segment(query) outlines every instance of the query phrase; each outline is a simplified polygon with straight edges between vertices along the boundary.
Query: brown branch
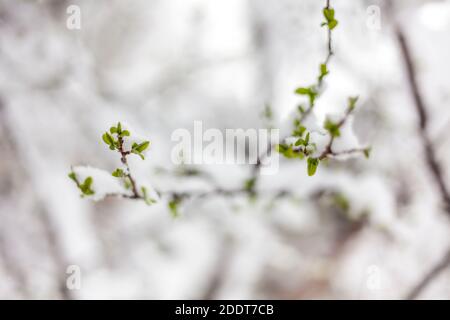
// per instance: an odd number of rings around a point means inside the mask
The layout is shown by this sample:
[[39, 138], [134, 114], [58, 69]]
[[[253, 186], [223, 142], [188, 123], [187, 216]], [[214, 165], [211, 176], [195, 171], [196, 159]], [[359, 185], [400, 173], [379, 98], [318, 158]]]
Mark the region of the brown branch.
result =
[[[251, 174], [251, 179], [257, 179], [259, 171], [261, 167], [263, 158], [267, 157], [268, 153], [273, 149], [274, 145], [269, 144], [264, 152], [260, 156], [259, 154], [255, 165], [253, 166]], [[332, 30], [329, 28], [327, 28], [327, 52], [324, 64], [328, 66], [329, 63], [333, 55], [334, 55], [332, 37]], [[301, 115], [299, 121], [303, 122], [310, 113], [311, 113], [314, 106], [312, 103]], [[315, 86], [318, 92], [320, 92], [323, 86], [323, 77], [319, 77], [317, 84]], [[330, 0], [326, 0], [325, 8], [328, 9], [331, 7]], [[286, 139], [288, 137], [284, 137], [282, 141]]]
[[[414, 102], [415, 109], [418, 116], [418, 131], [422, 144], [426, 162], [429, 171], [435, 183], [437, 184], [441, 199], [444, 205], [444, 209], [450, 216], [450, 193], [448, 188], [445, 183], [443, 170], [437, 159], [436, 151], [427, 131], [428, 125], [428, 117], [424, 100], [421, 94], [416, 76], [416, 72], [411, 51], [409, 47], [404, 33], [400, 26], [396, 26], [395, 33], [405, 65], [405, 69], [407, 74], [407, 78]], [[424, 289], [446, 268], [450, 265], [450, 251], [448, 251], [440, 262], [416, 285], [406, 296], [407, 299], [413, 299], [419, 296]]]
[[[323, 152], [322, 153], [318, 158], [319, 160], [323, 160], [327, 158], [328, 156], [333, 155], [337, 155], [337, 153], [334, 153], [332, 150], [333, 143], [335, 139], [335, 135], [330, 134], [330, 139]], [[337, 124], [337, 128], [340, 129], [346, 122], [348, 118], [353, 110], [352, 108], [347, 108], [347, 110], [345, 114], [341, 120]], [[352, 153], [350, 151], [349, 149], [348, 153]], [[351, 149], [354, 150], [358, 150], [356, 149]]]
[[[258, 191], [245, 189], [246, 188], [229, 188], [229, 189], [217, 187], [210, 190], [200, 190], [178, 191], [155, 191], [160, 195], [165, 196], [169, 198], [188, 199], [204, 199], [216, 197], [220, 196], [227, 197], [234, 197], [242, 195], [248, 195], [249, 193], [260, 194], [275, 194], [274, 198], [279, 198], [291, 196], [295, 196], [294, 193], [286, 189], [278, 189], [274, 190], [270, 189]], [[121, 198], [133, 200], [145, 200], [141, 195], [136, 196], [123, 193], [110, 193], [105, 195], [105, 197], [110, 198]]]
[[214, 271], [211, 276], [211, 279], [206, 287], [202, 296], [202, 300], [208, 300], [217, 299], [225, 280], [230, 266], [233, 250], [233, 245], [232, 241], [226, 233], [222, 231], [222, 237], [220, 247], [217, 253]]
[[438, 187], [445, 211], [450, 215], [450, 192], [445, 183], [443, 171], [437, 159], [435, 148], [427, 132], [428, 122], [428, 117], [426, 111], [426, 107], [419, 88], [412, 56], [405, 36], [401, 28], [397, 26], [396, 35], [405, 64], [405, 68], [407, 73], [407, 77], [413, 98], [418, 117], [419, 133], [422, 143], [428, 168], [434, 180]]
[[123, 146], [124, 141], [122, 137], [119, 135], [118, 140], [118, 149], [121, 155], [121, 160], [122, 164], [126, 167], [127, 172], [125, 176], [129, 179], [131, 184], [133, 195], [131, 198], [138, 199], [142, 199], [137, 190], [137, 186], [135, 181], [131, 174], [130, 168], [127, 160], [127, 156], [131, 153], [128, 151], [124, 151]]
[[410, 292], [406, 295], [405, 299], [411, 300], [416, 299], [431, 282], [435, 279], [446, 269], [450, 266], [450, 248], [443, 258], [430, 270]]
[[[49, 255], [55, 265], [56, 273], [54, 276], [57, 286], [57, 291], [61, 299], [68, 300], [73, 298], [72, 292], [66, 287], [66, 276], [65, 271], [68, 265], [66, 254], [62, 245], [62, 238], [49, 211], [44, 202], [36, 193], [32, 197], [33, 204], [40, 215], [38, 220], [41, 224], [45, 239], [48, 245]], [[2, 150], [7, 152], [11, 159], [10, 163], [18, 166], [12, 171], [20, 173], [22, 179], [30, 180], [29, 166], [24, 164], [23, 160], [19, 156], [19, 151], [11, 134], [13, 126], [9, 125], [6, 112], [0, 96], [0, 134], [5, 140], [6, 146], [2, 146]], [[14, 257], [7, 252], [2, 252], [7, 249], [3, 247], [4, 238], [0, 234], [0, 253], [5, 263], [18, 285], [20, 290], [25, 294], [25, 298], [29, 298], [27, 295], [32, 293], [27, 284], [25, 270], [21, 270], [18, 264], [14, 262]]]

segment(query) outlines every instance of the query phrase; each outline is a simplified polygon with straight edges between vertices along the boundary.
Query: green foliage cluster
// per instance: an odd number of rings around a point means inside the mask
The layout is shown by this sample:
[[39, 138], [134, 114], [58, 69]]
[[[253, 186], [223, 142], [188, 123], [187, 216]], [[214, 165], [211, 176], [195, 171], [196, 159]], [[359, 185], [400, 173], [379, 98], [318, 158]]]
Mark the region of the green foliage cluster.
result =
[[150, 143], [149, 141], [145, 141], [139, 144], [133, 142], [131, 151], [123, 151], [123, 139], [130, 136], [130, 132], [127, 130], [122, 130], [122, 126], [120, 122], [116, 126], [112, 126], [109, 131], [110, 132], [105, 132], [102, 136], [103, 141], [108, 145], [111, 150], [117, 150], [120, 152], [132, 153], [138, 155], [142, 160], [146, 159], [142, 153], [149, 147]]
[[[130, 131], [123, 128], [122, 124], [119, 121], [116, 126], [112, 126], [109, 130], [102, 135], [102, 140], [112, 151], [116, 151], [120, 154], [122, 163], [125, 167], [125, 170], [121, 168], [117, 168], [112, 172], [112, 176], [122, 180], [124, 188], [127, 190], [132, 190], [133, 196], [121, 195], [125, 197], [130, 197], [143, 200], [149, 205], [157, 202], [149, 197], [147, 189], [142, 186], [140, 190], [141, 194], [137, 191], [136, 183], [131, 175], [127, 160], [128, 155], [133, 154], [138, 155], [141, 159], [145, 159], [143, 152], [150, 146], [150, 141], [144, 141], [140, 143], [133, 143], [130, 150], [125, 150], [124, 145], [125, 139], [131, 137]], [[82, 193], [83, 196], [93, 195], [95, 193], [92, 189], [93, 178], [91, 177], [86, 178], [84, 182], [81, 183], [78, 179], [73, 169], [69, 174], [69, 176], [76, 184]]]
[[[350, 97], [348, 104], [347, 113], [341, 121], [334, 123], [331, 119], [327, 118], [323, 126], [330, 136], [330, 141], [325, 151], [319, 156], [313, 157], [312, 155], [317, 151], [317, 147], [315, 143], [310, 141], [311, 134], [303, 124], [304, 120], [312, 111], [315, 105], [317, 99], [321, 93], [322, 85], [324, 80], [330, 73], [328, 65], [330, 59], [333, 54], [331, 46], [331, 31], [337, 27], [338, 21], [335, 17], [335, 10], [328, 5], [323, 10], [323, 15], [325, 19], [321, 26], [328, 26], [328, 55], [324, 62], [320, 64], [316, 83], [310, 86], [305, 86], [297, 88], [294, 93], [306, 97], [309, 105], [302, 104], [298, 106], [298, 115], [294, 120], [292, 134], [290, 134], [298, 139], [293, 143], [282, 143], [276, 146], [276, 150], [285, 157], [291, 159], [295, 158], [302, 159], [307, 158], [307, 172], [309, 176], [313, 176], [316, 172], [320, 162], [329, 156], [334, 155], [332, 151], [332, 144], [335, 138], [340, 137], [341, 134], [340, 129], [346, 120], [348, 116], [355, 108], [358, 97]], [[365, 149], [360, 151], [368, 156], [370, 150]]]
[[323, 9], [323, 15], [326, 21], [321, 24], [323, 26], [328, 26], [329, 30], [333, 30], [338, 24], [338, 20], [335, 19], [335, 11], [334, 9], [330, 7], [327, 7]]
[[89, 176], [81, 183], [78, 179], [76, 175], [72, 170], [68, 175], [71, 180], [73, 180], [81, 192], [81, 196], [88, 196], [93, 195], [96, 193], [92, 189], [93, 178]]

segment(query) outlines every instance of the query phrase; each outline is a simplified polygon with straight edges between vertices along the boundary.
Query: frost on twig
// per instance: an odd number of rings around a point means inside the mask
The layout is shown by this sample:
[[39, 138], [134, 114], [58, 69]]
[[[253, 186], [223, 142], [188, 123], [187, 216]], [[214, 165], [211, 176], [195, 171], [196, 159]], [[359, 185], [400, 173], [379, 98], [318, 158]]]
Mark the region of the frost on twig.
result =
[[155, 203], [159, 197], [157, 193], [148, 183], [144, 184], [136, 181], [131, 172], [127, 157], [135, 155], [140, 157], [144, 161], [150, 142], [140, 135], [132, 134], [129, 127], [119, 122], [116, 126], [112, 126], [109, 130], [102, 135], [102, 140], [108, 146], [110, 150], [118, 152], [122, 166], [115, 169], [110, 173], [96, 168], [79, 166], [73, 167], [68, 176], [74, 181], [81, 192], [81, 196], [90, 198], [93, 200], [101, 200], [108, 196], [114, 196], [132, 199], [139, 199], [143, 200], [149, 205]]
[[333, 116], [328, 116], [323, 124], [319, 124], [314, 113], [314, 109], [317, 100], [323, 92], [323, 84], [326, 77], [330, 74], [329, 65], [330, 60], [334, 53], [332, 43], [332, 31], [339, 24], [335, 17], [335, 11], [330, 5], [328, 0], [326, 6], [323, 10], [323, 15], [326, 21], [321, 24], [327, 28], [328, 35], [327, 54], [325, 59], [319, 66], [317, 80], [313, 85], [297, 88], [294, 93], [305, 97], [305, 103], [298, 106], [298, 111], [296, 116], [293, 121], [293, 128], [291, 136], [284, 139], [283, 143], [276, 146], [276, 150], [287, 158], [292, 158], [307, 159], [307, 172], [309, 176], [315, 175], [320, 162], [329, 158], [342, 157], [348, 157], [354, 155], [363, 154], [368, 158], [370, 152], [370, 148], [361, 146], [352, 131], [352, 114], [355, 109], [358, 97], [349, 97], [345, 114], [337, 117]]
[[89, 198], [95, 201], [102, 200], [107, 196], [113, 194], [122, 194], [128, 197], [132, 196], [131, 190], [126, 188], [126, 184], [122, 181], [119, 180], [106, 171], [88, 166], [74, 166], [69, 176], [76, 184], [80, 190], [83, 197]]

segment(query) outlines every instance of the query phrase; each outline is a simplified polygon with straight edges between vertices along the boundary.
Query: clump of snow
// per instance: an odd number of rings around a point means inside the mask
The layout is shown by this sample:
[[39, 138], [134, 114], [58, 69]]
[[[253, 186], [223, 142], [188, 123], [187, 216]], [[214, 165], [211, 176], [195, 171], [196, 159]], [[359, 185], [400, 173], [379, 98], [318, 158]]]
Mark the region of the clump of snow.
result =
[[144, 187], [146, 189], [147, 197], [148, 198], [153, 200], [157, 202], [160, 200], [160, 197], [157, 191], [156, 190], [148, 180], [148, 179], [143, 178], [145, 179], [140, 178], [139, 181], [136, 181], [139, 192], [142, 192], [142, 188]]
[[310, 143], [315, 144], [316, 150], [313, 154], [312, 156], [314, 157], [318, 157], [325, 149], [329, 142], [330, 137], [329, 134], [318, 132], [311, 132], [310, 137]]
[[335, 138], [333, 145], [333, 151], [337, 153], [353, 149], [363, 148], [362, 147], [357, 137], [354, 132], [353, 127], [354, 116], [349, 115], [346, 121], [340, 129], [340, 136]]
[[309, 132], [322, 132], [323, 130], [322, 124], [320, 124], [316, 114], [315, 113], [313, 109], [309, 114], [305, 116], [302, 122], [302, 124], [308, 131]]
[[93, 181], [91, 188], [95, 193], [92, 195], [85, 196], [95, 201], [103, 200], [108, 194], [120, 194], [131, 195], [131, 191], [126, 189], [119, 178], [114, 177], [108, 172], [100, 169], [87, 166], [76, 166], [71, 169], [75, 174], [77, 179], [80, 183], [84, 182], [87, 177], [92, 177]]
[[[320, 123], [314, 112], [312, 112], [306, 116], [302, 124], [310, 134], [310, 144], [315, 145], [315, 150], [312, 156], [317, 157], [321, 155], [325, 150], [330, 140], [330, 135], [323, 126], [324, 123]], [[332, 151], [338, 153], [356, 149], [361, 149], [362, 147], [353, 130], [353, 122], [354, 118], [353, 115], [349, 115], [340, 129], [340, 135], [333, 140]], [[329, 115], [325, 118], [335, 123], [339, 123], [343, 119], [345, 115], [341, 113], [334, 113]], [[293, 146], [299, 137], [291, 136], [285, 138], [285, 143]], [[340, 155], [337, 158], [343, 160], [361, 154], [359, 153], [351, 153]]]

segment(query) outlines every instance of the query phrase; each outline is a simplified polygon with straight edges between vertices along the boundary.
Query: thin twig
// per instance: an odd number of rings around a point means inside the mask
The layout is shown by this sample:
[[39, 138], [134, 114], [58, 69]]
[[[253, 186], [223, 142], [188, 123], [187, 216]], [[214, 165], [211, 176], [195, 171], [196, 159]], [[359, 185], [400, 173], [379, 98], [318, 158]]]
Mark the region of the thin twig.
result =
[[[328, 143], [325, 148], [325, 149], [322, 153], [318, 158], [319, 160], [323, 160], [327, 158], [330, 155], [338, 155], [332, 151], [332, 148], [335, 137], [334, 135], [330, 134], [330, 138]], [[337, 124], [337, 129], [341, 129], [341, 128], [346, 122], [348, 118], [353, 110], [352, 108], [348, 108], [343, 118]], [[351, 149], [353, 150], [348, 150], [347, 153], [353, 153], [350, 151], [355, 150], [359, 150], [357, 149]]]
[[[262, 159], [266, 158], [270, 151], [273, 149], [274, 145], [270, 143], [269, 144], [262, 154], [258, 155], [258, 157], [255, 165], [253, 166], [251, 174], [251, 179], [256, 180], [260, 169], [262, 164]], [[328, 27], [327, 36], [327, 45], [326, 43], [327, 51], [326, 56], [324, 64], [328, 66], [329, 63], [333, 55], [334, 55], [332, 37], [332, 30]], [[299, 121], [303, 122], [310, 113], [312, 112], [314, 105], [309, 105], [307, 109], [301, 114]], [[316, 86], [318, 92], [320, 93], [323, 87], [323, 77], [319, 77]], [[326, 9], [330, 9], [331, 5], [330, 4], [330, 0], [327, 0], [325, 7]], [[281, 140], [284, 140], [288, 137], [286, 137]]]
[[127, 156], [131, 153], [128, 151], [124, 151], [123, 146], [124, 141], [122, 137], [119, 134], [118, 141], [118, 149], [121, 155], [121, 160], [122, 164], [126, 167], [127, 173], [126, 171], [126, 176], [130, 181], [132, 189], [133, 194], [132, 198], [138, 199], [142, 199], [137, 190], [136, 182], [135, 181], [131, 174], [130, 168], [127, 160]]

